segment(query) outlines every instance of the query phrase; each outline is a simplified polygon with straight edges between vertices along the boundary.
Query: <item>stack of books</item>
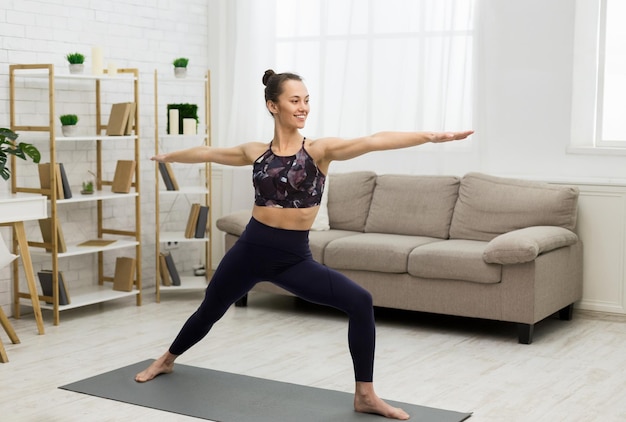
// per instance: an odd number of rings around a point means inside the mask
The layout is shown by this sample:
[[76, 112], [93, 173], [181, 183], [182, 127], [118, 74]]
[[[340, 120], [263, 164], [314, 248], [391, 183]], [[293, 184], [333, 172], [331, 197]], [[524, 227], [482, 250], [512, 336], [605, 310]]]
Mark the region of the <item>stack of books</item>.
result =
[[209, 207], [202, 205], [198, 203], [194, 203], [191, 207], [190, 213], [189, 215], [185, 232], [185, 238], [204, 238], [206, 234]]
[[181, 286], [181, 281], [180, 276], [174, 263], [173, 257], [170, 252], [161, 252], [159, 258], [159, 271], [163, 286]]
[[[57, 163], [55, 167], [56, 189], [56, 195], [57, 199], [68, 199], [72, 197], [71, 189], [69, 183], [64, 167], [62, 163]], [[42, 190], [51, 190], [52, 186], [51, 181], [50, 163], [40, 163], [38, 166], [39, 177]]]
[[158, 165], [159, 170], [167, 190], [169, 191], [174, 190], [179, 190], [179, 186], [176, 179], [170, 163], [159, 162]]
[[106, 128], [106, 136], [118, 136], [131, 135], [134, 127], [135, 117], [136, 103], [132, 102], [120, 103], [112, 104], [110, 115]]

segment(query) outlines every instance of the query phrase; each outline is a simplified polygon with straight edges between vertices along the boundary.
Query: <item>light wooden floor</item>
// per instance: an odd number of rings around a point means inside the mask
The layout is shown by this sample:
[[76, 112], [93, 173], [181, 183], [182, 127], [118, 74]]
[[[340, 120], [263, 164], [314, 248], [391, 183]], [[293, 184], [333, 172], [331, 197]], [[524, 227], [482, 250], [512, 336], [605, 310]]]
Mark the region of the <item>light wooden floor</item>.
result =
[[[575, 311], [573, 321], [547, 320], [536, 327], [533, 345], [517, 344], [515, 326], [507, 324], [393, 311], [377, 311], [378, 338], [375, 382], [379, 395], [390, 399], [452, 410], [474, 412], [471, 422], [626, 421], [626, 317]], [[189, 314], [195, 309], [202, 295], [196, 292], [164, 296], [160, 304], [155, 304], [148, 293], [143, 307], [135, 307], [133, 298], [61, 313], [61, 326], [52, 326], [50, 314], [45, 313], [46, 335], [37, 335], [34, 319], [28, 315], [20, 320], [12, 320], [22, 343], [11, 345], [4, 331], [0, 332], [11, 362], [0, 365], [0, 418], [1, 422], [26, 421], [187, 421], [195, 419], [60, 390], [58, 386], [160, 355]], [[178, 359], [181, 363], [301, 384], [351, 392], [353, 387], [351, 364], [346, 345], [347, 324], [343, 315], [289, 298], [256, 293], [251, 295], [248, 308], [231, 308], [206, 339]]]

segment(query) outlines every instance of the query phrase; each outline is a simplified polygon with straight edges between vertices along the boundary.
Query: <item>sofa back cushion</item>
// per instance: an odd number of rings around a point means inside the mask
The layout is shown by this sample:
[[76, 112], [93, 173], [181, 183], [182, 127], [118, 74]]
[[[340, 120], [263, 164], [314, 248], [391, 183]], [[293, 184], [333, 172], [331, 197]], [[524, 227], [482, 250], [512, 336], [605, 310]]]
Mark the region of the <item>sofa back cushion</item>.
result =
[[376, 179], [376, 172], [364, 172], [338, 173], [329, 174], [332, 181], [332, 187], [328, 192], [328, 210], [330, 226], [333, 229], [356, 231], [363, 232], [371, 201]]
[[452, 176], [379, 175], [377, 179], [364, 232], [425, 236], [445, 239], [448, 238], [453, 211], [457, 199], [460, 179]]
[[561, 186], [538, 182], [497, 177], [478, 173], [469, 173], [462, 178], [457, 202], [454, 209], [450, 231], [450, 238], [489, 241], [498, 235], [522, 228], [534, 226], [559, 226], [573, 231], [576, 225], [578, 188]]

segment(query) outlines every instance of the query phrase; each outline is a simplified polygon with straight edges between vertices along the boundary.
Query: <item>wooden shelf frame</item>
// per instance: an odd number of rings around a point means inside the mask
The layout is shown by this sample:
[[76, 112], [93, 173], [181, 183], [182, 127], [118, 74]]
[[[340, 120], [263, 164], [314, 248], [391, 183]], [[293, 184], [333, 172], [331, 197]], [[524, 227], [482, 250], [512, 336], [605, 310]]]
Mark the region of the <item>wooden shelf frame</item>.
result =
[[[156, 301], [160, 302], [162, 292], [189, 290], [201, 290], [206, 288], [208, 275], [212, 272], [212, 243], [213, 239], [212, 218], [212, 170], [211, 163], [204, 163], [204, 186], [181, 186], [179, 190], [173, 191], [165, 190], [157, 163], [155, 163], [155, 213], [156, 217], [155, 242], [156, 271], [155, 276], [155, 285]], [[211, 107], [211, 75], [209, 69], [203, 78], [159, 78], [158, 71], [154, 70], [154, 109], [155, 131], [154, 135], [155, 143], [154, 155], [160, 154], [160, 142], [175, 144], [171, 141], [185, 139], [202, 141], [204, 146], [212, 146]], [[202, 85], [204, 92], [203, 117], [205, 123], [204, 132], [196, 135], [171, 135], [159, 132], [159, 116], [165, 109], [159, 110], [166, 105], [159, 103], [159, 86], [166, 85]], [[177, 195], [191, 195], [203, 197], [204, 205], [209, 206], [207, 221], [207, 234], [205, 238], [185, 238], [183, 231], [179, 233], [161, 232], [160, 205], [162, 195], [166, 196]], [[170, 287], [162, 286], [160, 262], [159, 258], [163, 245], [170, 242], [202, 244], [204, 248], [204, 261], [206, 276], [181, 276], [181, 286]]]
[[[80, 291], [71, 292], [72, 304], [67, 306], [60, 306], [58, 294], [53, 295], [51, 304], [41, 307], [52, 310], [54, 326], [60, 324], [60, 311], [90, 304], [102, 302], [129, 295], [111, 294], [112, 287], [103, 287], [104, 283], [112, 281], [113, 277], [105, 275], [104, 266], [104, 255], [107, 251], [122, 248], [134, 248], [135, 257], [137, 261], [134, 284], [134, 290], [129, 294], [136, 296], [136, 305], [140, 307], [142, 300], [141, 290], [142, 282], [141, 220], [140, 151], [140, 119], [139, 70], [134, 68], [120, 68], [115, 75], [108, 75], [106, 68], [101, 75], [79, 74], [56, 74], [54, 64], [15, 64], [9, 66], [10, 112], [10, 129], [16, 132], [42, 132], [46, 134], [49, 147], [51, 189], [43, 189], [17, 185], [17, 177], [11, 178], [11, 192], [40, 193], [49, 197], [49, 213], [52, 218], [52, 233], [56, 232], [59, 219], [58, 207], [68, 204], [95, 200], [97, 212], [97, 237], [116, 239], [122, 238], [127, 240], [117, 240], [113, 246], [94, 248], [70, 247], [66, 253], [60, 253], [57, 237], [49, 244], [38, 242], [28, 242], [33, 255], [48, 255], [51, 260], [53, 279], [53, 291], [58, 292], [59, 259], [85, 254], [97, 254], [97, 286], [87, 293], [87, 298], [83, 298]], [[58, 163], [56, 142], [95, 142], [96, 156], [96, 183], [94, 195], [64, 199], [57, 197], [56, 185], [62, 181], [57, 179], [54, 164]], [[95, 111], [96, 121], [93, 136], [57, 137], [56, 128], [56, 104], [55, 91], [56, 83], [61, 80], [71, 88], [72, 81], [90, 81], [94, 82], [95, 100]], [[103, 112], [102, 103], [103, 84], [110, 83], [132, 83], [132, 97], [136, 105], [134, 113], [134, 134], [126, 136], [104, 136], [107, 127], [103, 120]], [[135, 173], [130, 194], [113, 194], [101, 191], [103, 186], [112, 186], [112, 180], [103, 180], [103, 148], [113, 140], [133, 141], [133, 159], [136, 163]], [[32, 79], [43, 79], [48, 83], [39, 89], [48, 90], [48, 118], [47, 125], [17, 125], [16, 120], [16, 80], [24, 81], [25, 85]], [[129, 230], [121, 230], [103, 225], [105, 202], [120, 198], [132, 198], [134, 205], [134, 227]], [[13, 275], [14, 317], [19, 319], [21, 299], [28, 295], [20, 290], [19, 275], [15, 270]], [[16, 164], [16, 158], [11, 156], [11, 167], [16, 177], [19, 168]], [[42, 252], [42, 248], [50, 248], [50, 252]]]

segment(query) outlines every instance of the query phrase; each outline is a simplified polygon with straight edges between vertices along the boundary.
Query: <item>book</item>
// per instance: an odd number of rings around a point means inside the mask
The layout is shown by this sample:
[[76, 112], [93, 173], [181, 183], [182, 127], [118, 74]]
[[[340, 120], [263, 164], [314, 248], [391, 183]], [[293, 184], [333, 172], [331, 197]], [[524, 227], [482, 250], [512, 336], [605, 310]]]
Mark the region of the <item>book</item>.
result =
[[91, 239], [93, 240], [88, 240], [81, 243], [77, 244], [77, 246], [81, 247], [104, 247], [116, 242], [116, 240], [104, 239]]
[[123, 103], [118, 103], [112, 104], [108, 122], [106, 128], [106, 136], [120, 136], [125, 135], [129, 117], [130, 111], [130, 103], [127, 102]]
[[191, 207], [188, 218], [184, 236], [186, 238], [194, 238], [195, 236], [198, 217], [200, 210], [201, 205], [198, 203], [194, 203]]
[[[46, 296], [53, 297], [53, 274], [51, 270], [42, 270], [38, 272], [38, 276], [42, 289], [43, 295]], [[70, 299], [64, 280], [62, 272], [58, 272], [58, 300], [60, 306], [70, 304]], [[51, 304], [51, 301], [46, 301], [46, 303]]]
[[[52, 218], [47, 218], [38, 220], [42, 236], [43, 242], [45, 243], [52, 244], [53, 240], [52, 227]], [[67, 248], [65, 242], [61, 226], [59, 222], [57, 222], [57, 249], [58, 253], [62, 253], [67, 252]], [[51, 252], [53, 248], [49, 247], [45, 247], [47, 252]]]
[[115, 270], [113, 282], [113, 290], [130, 292], [133, 288], [136, 265], [136, 261], [134, 258], [126, 257], [117, 257], [116, 260]]
[[131, 135], [133, 130], [135, 121], [135, 117], [136, 103], [132, 102], [130, 103], [129, 104], [129, 109], [127, 123], [126, 125], [124, 134], [127, 135]]
[[200, 206], [199, 211], [197, 218], [195, 233], [195, 238], [204, 238], [206, 234], [208, 216], [209, 206]]
[[135, 160], [118, 160], [116, 165], [116, 169], [114, 175], [111, 191], [115, 193], [129, 193], [131, 188], [135, 170], [136, 164]]
[[179, 274], [177, 270], [171, 253], [167, 252], [164, 255], [167, 268], [169, 275], [171, 279], [171, 284], [174, 286], [181, 286], [181, 280]]
[[58, 163], [59, 170], [60, 176], [60, 181], [62, 186], [63, 192], [63, 197], [64, 199], [68, 199], [72, 198], [71, 188], [64, 168], [63, 163]]
[[164, 253], [160, 253], [159, 258], [159, 272], [163, 286], [171, 286], [171, 280]]
[[[50, 163], [39, 163], [38, 168], [40, 183], [40, 188], [50, 190], [52, 184], [51, 180], [50, 167]], [[57, 199], [64, 199], [64, 192], [63, 187], [60, 167], [60, 163], [57, 163], [55, 170], [56, 186], [56, 195]]]
[[175, 190], [179, 190], [179, 187], [171, 167], [168, 163], [159, 162], [158, 165], [160, 173], [164, 182], [165, 186], [168, 191]]

